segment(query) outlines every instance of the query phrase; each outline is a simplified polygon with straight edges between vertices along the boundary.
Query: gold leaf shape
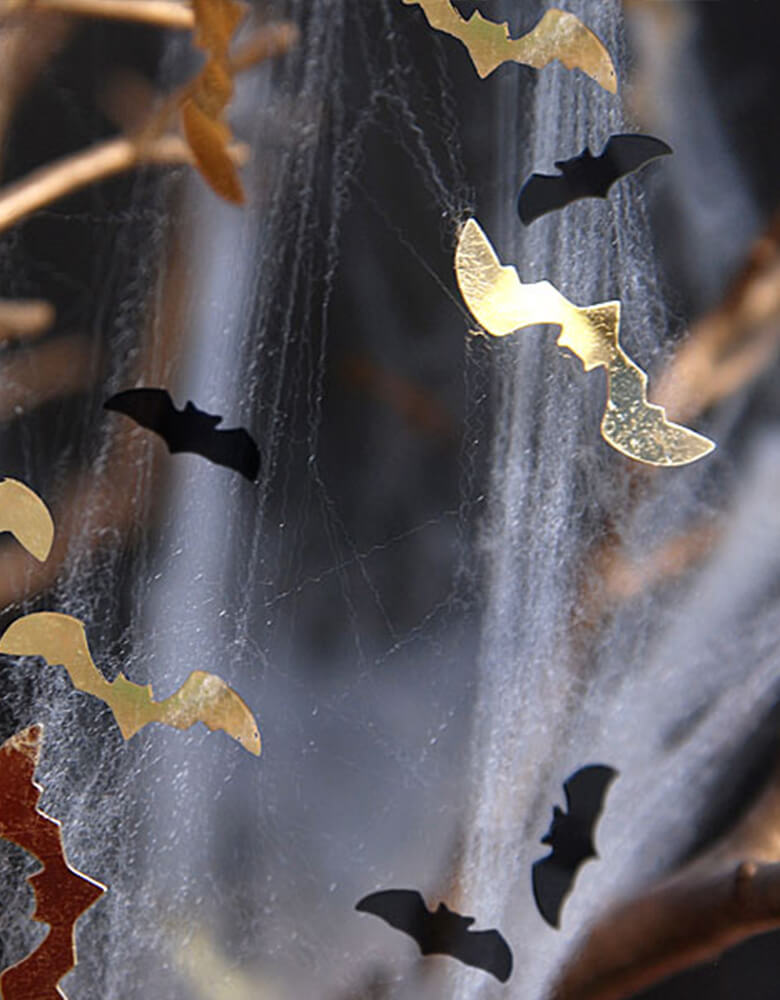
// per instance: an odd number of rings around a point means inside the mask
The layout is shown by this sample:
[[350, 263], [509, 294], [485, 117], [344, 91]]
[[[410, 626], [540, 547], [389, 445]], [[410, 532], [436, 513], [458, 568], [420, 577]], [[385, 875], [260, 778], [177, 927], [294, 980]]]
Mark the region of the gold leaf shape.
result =
[[41, 656], [50, 665], [63, 664], [75, 688], [99, 698], [111, 708], [124, 739], [128, 740], [148, 723], [159, 722], [184, 731], [200, 720], [211, 730], [222, 730], [255, 755], [260, 755], [261, 743], [256, 721], [244, 701], [218, 676], [202, 671], [193, 671], [177, 692], [161, 702], [154, 701], [151, 685], [138, 685], [128, 680], [121, 672], [113, 682], [107, 682], [92, 660], [82, 621], [61, 613], [41, 612], [28, 615], [14, 621], [0, 638], [0, 653], [16, 656]]
[[0, 479], [0, 531], [9, 531], [25, 549], [39, 561], [44, 562], [49, 555], [54, 537], [54, 524], [47, 506], [35, 492], [21, 482], [10, 478]]
[[553, 324], [562, 327], [556, 344], [580, 357], [587, 372], [600, 365], [607, 370], [607, 399], [601, 429], [604, 439], [619, 452], [642, 463], [659, 466], [680, 466], [698, 460], [714, 449], [715, 442], [681, 425], [668, 421], [663, 407], [648, 403], [646, 394], [647, 376], [625, 353], [619, 343], [620, 301], [610, 301], [587, 307], [577, 307], [547, 281], [523, 285], [514, 266], [502, 266], [492, 246], [476, 220], [471, 217], [461, 229], [455, 254], [455, 271], [461, 293], [471, 313], [488, 333], [496, 337], [505, 336], [521, 328], [537, 324]]
[[244, 193], [237, 170], [228, 153], [228, 146], [232, 138], [230, 129], [221, 117], [233, 94], [233, 81], [229, 55], [229, 47], [233, 36], [246, 11], [244, 5], [233, 0], [193, 0], [193, 10], [195, 22], [194, 43], [207, 52], [206, 64], [188, 89], [180, 108], [184, 132], [200, 172], [215, 192], [228, 201], [239, 204], [244, 202]]
[[35, 892], [36, 906], [32, 918], [51, 927], [41, 944], [24, 959], [0, 973], [0, 995], [5, 1000], [64, 1000], [65, 995], [56, 984], [76, 965], [75, 926], [78, 918], [105, 893], [105, 886], [70, 867], [66, 860], [59, 822], [36, 809], [42, 788], [33, 780], [43, 738], [43, 725], [34, 725], [13, 736], [0, 747], [0, 837], [13, 842], [36, 857], [43, 865], [42, 869], [27, 879]]
[[417, 4], [422, 8], [431, 28], [450, 34], [465, 45], [481, 78], [485, 78], [504, 62], [512, 61], [540, 69], [557, 59], [569, 70], [579, 68], [610, 93], [617, 93], [617, 76], [612, 60], [605, 46], [595, 34], [573, 14], [553, 8], [549, 9], [530, 32], [516, 39], [510, 37], [508, 24], [487, 20], [476, 10], [467, 20], [456, 10], [450, 0], [401, 0], [406, 5]]

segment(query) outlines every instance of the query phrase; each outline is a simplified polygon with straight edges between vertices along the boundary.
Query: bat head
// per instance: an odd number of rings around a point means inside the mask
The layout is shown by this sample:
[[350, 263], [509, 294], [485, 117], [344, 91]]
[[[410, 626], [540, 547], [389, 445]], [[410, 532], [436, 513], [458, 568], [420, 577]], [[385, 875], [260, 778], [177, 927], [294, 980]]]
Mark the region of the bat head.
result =
[[210, 427], [214, 428], [222, 422], [223, 417], [220, 415], [213, 415], [198, 409], [192, 402], [188, 400], [182, 412], [187, 414], [197, 419], [201, 423]]
[[577, 156], [570, 159], [555, 161], [555, 166], [564, 178], [572, 176], [579, 178], [596, 159], [587, 146], [582, 153]]

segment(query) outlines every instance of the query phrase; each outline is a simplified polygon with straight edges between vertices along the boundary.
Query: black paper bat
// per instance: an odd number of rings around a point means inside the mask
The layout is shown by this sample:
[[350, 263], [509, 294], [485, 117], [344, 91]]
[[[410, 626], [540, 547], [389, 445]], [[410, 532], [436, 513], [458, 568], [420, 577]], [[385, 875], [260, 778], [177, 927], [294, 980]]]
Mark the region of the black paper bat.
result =
[[378, 916], [391, 926], [411, 936], [417, 943], [423, 955], [436, 953], [449, 955], [468, 965], [489, 972], [502, 982], [506, 982], [510, 977], [513, 961], [511, 950], [503, 937], [497, 930], [473, 931], [469, 929], [476, 918], [462, 916], [450, 910], [442, 902], [434, 912], [428, 910], [420, 893], [415, 890], [387, 890], [369, 894], [357, 903], [355, 909]]
[[610, 187], [617, 181], [659, 157], [671, 154], [672, 150], [665, 142], [652, 136], [637, 134], [619, 134], [611, 136], [600, 155], [594, 158], [588, 147], [575, 158], [554, 162], [560, 173], [556, 175], [532, 174], [521, 189], [518, 200], [518, 213], [523, 223], [527, 225], [544, 214], [562, 208], [579, 199], [591, 197], [606, 198]]
[[532, 865], [532, 884], [535, 901], [542, 917], [554, 928], [559, 926], [561, 908], [572, 887], [580, 866], [589, 859], [598, 857], [593, 841], [596, 823], [601, 813], [608, 786], [619, 773], [612, 768], [604, 765], [590, 765], [577, 770], [564, 784], [568, 812], [563, 812], [558, 806], [554, 806], [552, 825], [540, 843], [551, 845], [552, 853]]
[[103, 406], [107, 409], [127, 415], [140, 425], [153, 431], [164, 439], [171, 453], [188, 452], [199, 454], [212, 462], [235, 470], [253, 482], [259, 473], [260, 457], [257, 445], [244, 428], [216, 429], [223, 418], [200, 410], [189, 400], [183, 410], [177, 410], [167, 390], [158, 388], [137, 388], [123, 391], [109, 398]]

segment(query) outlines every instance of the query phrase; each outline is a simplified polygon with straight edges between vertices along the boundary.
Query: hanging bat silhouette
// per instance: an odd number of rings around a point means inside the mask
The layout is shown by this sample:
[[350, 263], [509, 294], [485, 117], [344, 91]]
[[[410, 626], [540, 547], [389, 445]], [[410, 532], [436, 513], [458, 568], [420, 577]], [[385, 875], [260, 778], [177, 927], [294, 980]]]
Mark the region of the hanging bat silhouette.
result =
[[558, 806], [554, 806], [552, 825], [540, 842], [552, 847], [552, 853], [532, 865], [532, 885], [534, 897], [540, 914], [551, 926], [558, 928], [562, 906], [572, 887], [580, 866], [589, 859], [598, 857], [593, 841], [596, 824], [602, 810], [605, 796], [610, 784], [618, 775], [617, 771], [607, 765], [588, 765], [575, 772], [564, 784], [568, 812], [563, 812]]
[[65, 1000], [65, 994], [57, 987], [60, 981], [76, 964], [75, 932], [77, 920], [105, 893], [105, 886], [71, 867], [66, 858], [59, 822], [37, 809], [42, 788], [34, 780], [43, 738], [43, 725], [31, 726], [15, 734], [0, 747], [0, 837], [16, 844], [41, 861], [42, 868], [27, 878], [33, 890], [36, 903], [32, 919], [49, 925], [49, 930], [38, 946], [24, 958], [0, 972], [0, 996], [7, 1000]]
[[518, 200], [518, 214], [526, 226], [548, 212], [560, 209], [577, 200], [587, 198], [606, 198], [613, 184], [659, 157], [672, 154], [672, 149], [663, 141], [651, 136], [639, 134], [618, 134], [610, 137], [600, 155], [594, 158], [588, 147], [575, 158], [555, 162], [559, 175], [532, 174], [522, 187]]
[[503, 936], [496, 930], [470, 931], [475, 918], [462, 916], [450, 910], [442, 901], [434, 912], [429, 911], [420, 893], [415, 890], [386, 890], [369, 894], [356, 904], [355, 910], [378, 916], [391, 926], [411, 936], [417, 943], [423, 955], [444, 954], [455, 958], [467, 965], [479, 968], [493, 975], [501, 982], [506, 982], [511, 975], [513, 960], [511, 951]]
[[476, 220], [471, 217], [461, 229], [455, 255], [455, 272], [461, 293], [472, 315], [490, 335], [500, 337], [533, 324], [554, 324], [562, 328], [556, 343], [580, 357], [586, 372], [601, 365], [607, 372], [607, 398], [601, 425], [602, 436], [614, 448], [628, 457], [649, 465], [680, 466], [700, 459], [716, 446], [711, 440], [681, 425], [668, 421], [663, 407], [649, 403], [646, 396], [647, 376], [625, 353], [619, 343], [620, 301], [610, 301], [587, 307], [575, 306], [547, 281], [523, 285], [514, 266], [502, 266], [492, 246]]
[[197, 722], [202, 722], [211, 730], [222, 730], [256, 756], [261, 753], [261, 742], [256, 722], [247, 705], [220, 677], [200, 670], [193, 671], [181, 687], [168, 698], [158, 702], [154, 700], [151, 686], [132, 683], [120, 672], [113, 682], [106, 681], [91, 657], [82, 621], [68, 615], [50, 612], [40, 612], [27, 615], [13, 622], [0, 637], [0, 653], [15, 656], [39, 656], [51, 665], [63, 664], [75, 688], [99, 698], [111, 708], [124, 739], [128, 740], [150, 722], [159, 722], [181, 730], [188, 729]]
[[421, 7], [431, 27], [455, 37], [466, 47], [480, 77], [485, 78], [504, 62], [512, 61], [540, 69], [557, 59], [569, 70], [579, 68], [609, 92], [617, 93], [617, 78], [613, 63], [606, 48], [597, 36], [573, 14], [553, 8], [549, 9], [530, 32], [516, 39], [510, 37], [508, 24], [487, 20], [477, 10], [466, 20], [448, 0], [401, 0], [408, 5], [416, 4]]
[[104, 402], [104, 408], [124, 414], [143, 427], [152, 430], [164, 439], [171, 453], [189, 452], [201, 455], [212, 462], [235, 470], [251, 481], [256, 479], [259, 471], [260, 457], [257, 445], [244, 428], [216, 429], [223, 418], [200, 410], [191, 402], [187, 402], [183, 410], [177, 410], [167, 390], [159, 388], [139, 388], [122, 391]]
[[48, 556], [54, 539], [54, 524], [48, 508], [38, 495], [22, 482], [8, 478], [1, 478], [0, 483], [0, 531], [9, 531], [24, 548], [40, 562], [44, 562]]

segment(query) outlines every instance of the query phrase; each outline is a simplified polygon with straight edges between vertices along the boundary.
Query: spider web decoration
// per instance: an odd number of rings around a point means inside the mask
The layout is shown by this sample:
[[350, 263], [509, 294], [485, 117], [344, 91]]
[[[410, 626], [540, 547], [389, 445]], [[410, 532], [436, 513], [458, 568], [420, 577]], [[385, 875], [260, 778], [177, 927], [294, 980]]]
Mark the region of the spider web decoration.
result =
[[[46, 610], [84, 621], [92, 654], [109, 683], [121, 673], [165, 699], [193, 669], [217, 674], [261, 713], [264, 755], [257, 759], [225, 737], [149, 726], [125, 744], [107, 705], [75, 693], [65, 672], [0, 657], [3, 736], [41, 719], [50, 742], [39, 771], [47, 808], [68, 830], [68, 850], [112, 887], [90, 916], [90, 939], [65, 989], [84, 1000], [213, 999], [230, 983], [235, 996], [486, 1000], [498, 986], [478, 972], [427, 959], [353, 912], [354, 901], [384, 886], [411, 886], [502, 931], [513, 951], [524, 998], [539, 1000], [596, 909], [677, 860], [732, 764], [738, 773], [757, 718], [774, 699], [777, 455], [771, 386], [730, 381], [757, 405], [716, 407], [730, 392], [718, 369], [696, 383], [711, 402], [677, 410], [663, 393], [667, 361], [691, 319], [718, 300], [731, 265], [747, 253], [756, 206], [733, 158], [722, 159], [723, 126], [694, 32], [666, 47], [667, 121], [645, 123], [676, 150], [656, 175], [680, 201], [662, 225], [696, 218], [683, 240], [653, 243], [649, 212], [661, 196], [641, 174], [624, 180], [605, 202], [577, 203], [523, 231], [514, 210], [519, 179], [634, 123], [615, 96], [556, 64], [539, 73], [512, 64], [479, 81], [460, 46], [398, 0], [277, 0], [257, 3], [241, 30], [249, 38], [276, 22], [294, 24], [300, 40], [284, 57], [233, 74], [230, 126], [249, 148], [241, 212], [208, 189], [189, 163], [154, 163], [75, 192], [1, 231], [2, 295], [50, 302], [57, 317], [45, 332], [1, 347], [4, 471], [44, 495], [58, 526], [53, 551], [43, 566], [9, 542], [0, 579], [8, 619]], [[549, 330], [528, 329], [519, 344], [474, 338], [451, 271], [457, 229], [472, 214], [483, 222], [500, 257], [530, 281], [552, 281], [571, 302], [624, 301], [623, 341], [672, 419], [701, 429], [720, 444], [706, 463], [638, 482], [597, 431], [605, 400], [602, 376], [559, 357]], [[5, 139], [4, 182], [21, 181], [42, 164], [114, 138], [122, 97], [154, 107], [192, 79], [192, 30], [67, 19], [70, 41], [45, 60]], [[563, 780], [586, 760], [607, 760], [622, 772], [599, 826], [599, 862], [582, 871], [557, 934], [535, 912], [528, 876]], [[257, 485], [186, 453], [171, 459], [163, 442], [102, 410], [106, 398], [133, 386], [160, 386], [253, 435], [264, 457]], [[574, 0], [566, 6], [601, 39], [628, 82], [624, 5], [614, 0]], [[30, 921], [11, 884], [0, 893], [6, 963], [28, 952]], [[502, 0], [479, 7], [517, 37], [526, 15]], [[729, 5], [687, 4], [697, 19]], [[40, 12], [29, 10], [28, 30], [43, 40]], [[683, 112], [697, 124], [696, 144], [688, 142]]]

